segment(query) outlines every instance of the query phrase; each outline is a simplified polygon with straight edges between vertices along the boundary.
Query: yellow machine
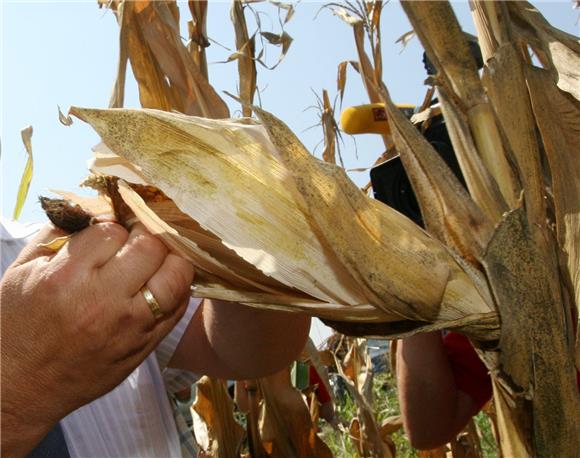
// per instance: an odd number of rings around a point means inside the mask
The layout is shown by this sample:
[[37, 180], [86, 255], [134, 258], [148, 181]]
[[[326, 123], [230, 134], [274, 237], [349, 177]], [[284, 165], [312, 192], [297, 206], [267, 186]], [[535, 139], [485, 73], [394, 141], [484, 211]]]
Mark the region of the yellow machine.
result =
[[[390, 135], [390, 129], [385, 109], [383, 103], [376, 103], [349, 107], [342, 111], [340, 120], [341, 128], [345, 133], [353, 135], [358, 134], [366, 134], [366, 133], [386, 135]], [[404, 114], [410, 118], [413, 114], [415, 109], [415, 105], [409, 104], [399, 104], [397, 106]]]

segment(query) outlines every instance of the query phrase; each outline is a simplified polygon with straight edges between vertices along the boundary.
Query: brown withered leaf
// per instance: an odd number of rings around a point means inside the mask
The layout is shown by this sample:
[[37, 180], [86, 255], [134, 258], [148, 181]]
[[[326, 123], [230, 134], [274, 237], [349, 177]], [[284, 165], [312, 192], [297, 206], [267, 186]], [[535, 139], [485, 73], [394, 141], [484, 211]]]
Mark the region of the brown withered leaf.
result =
[[192, 21], [188, 22], [188, 26], [190, 41], [188, 45], [188, 49], [196, 65], [203, 76], [208, 79], [207, 59], [205, 50], [209, 45], [209, 41], [207, 37], [206, 27], [208, 4], [207, 0], [189, 0], [188, 4], [192, 17]]
[[572, 95], [576, 100], [580, 101], [580, 42], [577, 36], [568, 34], [552, 26], [548, 22], [533, 5], [525, 1], [524, 2], [508, 2], [507, 6], [512, 17], [512, 26], [518, 37], [528, 42], [533, 48], [550, 74], [553, 82], [562, 90]]
[[196, 440], [202, 450], [211, 457], [218, 458], [227, 458], [236, 456], [241, 441], [243, 437], [243, 429], [235, 420], [233, 414], [233, 402], [228, 393], [225, 381], [203, 376], [196, 384], [196, 398], [191, 410], [193, 421], [193, 429]]
[[241, 0], [233, 0], [230, 15], [234, 26], [238, 65], [239, 83], [239, 95], [242, 102], [242, 111], [244, 116], [251, 117], [251, 110], [250, 106], [253, 102], [254, 97], [257, 85], [257, 74], [255, 60], [255, 36], [250, 37], [247, 29], [247, 25], [244, 13], [244, 7]]
[[[365, 388], [356, 381], [361, 374], [353, 374], [355, 378], [354, 380], [345, 372], [342, 364], [335, 355], [338, 372], [344, 381], [346, 386], [356, 405], [356, 416], [351, 423], [350, 428], [351, 437], [357, 446], [359, 456], [364, 457], [370, 456], [380, 458], [390, 458], [394, 456], [388, 443], [381, 435], [380, 428], [376, 420], [373, 409], [371, 404], [361, 389]], [[367, 373], [367, 377], [369, 376], [368, 371], [369, 367], [365, 366], [362, 370], [363, 373]], [[356, 346], [356, 339], [354, 340]]]
[[293, 39], [288, 33], [284, 31], [280, 34], [276, 34], [269, 32], [265, 32], [261, 31], [260, 35], [268, 41], [272, 45], [281, 47], [280, 55], [276, 63], [270, 66], [266, 65], [262, 60], [258, 60], [263, 66], [271, 70], [275, 69], [284, 59], [292, 43]]
[[287, 458], [300, 457], [309, 458], [331, 458], [332, 454], [329, 448], [317, 435], [317, 426], [312, 421], [309, 408], [302, 394], [292, 386], [289, 368], [276, 374], [259, 380], [259, 384], [263, 397], [260, 419], [260, 433], [263, 442], [271, 445], [271, 456]]
[[219, 118], [229, 117], [229, 111], [225, 103], [212, 87], [181, 40], [176, 6], [166, 2], [144, 0], [137, 2], [123, 2], [121, 22], [121, 57], [117, 81], [111, 104], [118, 106], [122, 101], [120, 96], [124, 80], [123, 60], [126, 49], [139, 89], [141, 106], [160, 109], [167, 111], [175, 110], [184, 113]]

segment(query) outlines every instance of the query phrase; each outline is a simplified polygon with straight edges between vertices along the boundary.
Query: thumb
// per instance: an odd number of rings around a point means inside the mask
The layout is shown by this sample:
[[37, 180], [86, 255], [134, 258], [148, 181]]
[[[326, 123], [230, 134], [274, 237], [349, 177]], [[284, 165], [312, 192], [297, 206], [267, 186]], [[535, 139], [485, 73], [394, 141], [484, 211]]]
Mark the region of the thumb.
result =
[[21, 252], [13, 264], [14, 266], [21, 265], [43, 256], [53, 255], [54, 251], [49, 248], [41, 246], [43, 244], [47, 244], [57, 238], [68, 235], [65, 231], [56, 227], [52, 224], [48, 222], [26, 246]]

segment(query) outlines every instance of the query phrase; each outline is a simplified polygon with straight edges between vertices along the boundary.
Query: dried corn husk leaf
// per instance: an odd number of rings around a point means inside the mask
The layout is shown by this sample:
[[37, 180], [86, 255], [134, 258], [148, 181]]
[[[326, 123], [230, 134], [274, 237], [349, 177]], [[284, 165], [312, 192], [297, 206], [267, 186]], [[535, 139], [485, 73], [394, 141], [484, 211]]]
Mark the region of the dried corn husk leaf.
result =
[[32, 126], [28, 126], [21, 130], [21, 135], [27, 155], [27, 161], [20, 182], [15, 206], [12, 219], [17, 220], [20, 216], [23, 207], [26, 200], [33, 174], [33, 161], [31, 139], [33, 132]]
[[[383, 250], [388, 246], [388, 251], [395, 249], [394, 240], [390, 240], [390, 235], [406, 233], [405, 244], [412, 242], [408, 236], [412, 234], [419, 238], [422, 232], [406, 218], [398, 219], [398, 214], [382, 204], [364, 195], [348, 178], [343, 170], [318, 161], [310, 155], [290, 130], [274, 116], [260, 109], [255, 109], [257, 114], [272, 139], [283, 162], [290, 172], [304, 201], [300, 203], [305, 213], [310, 214], [318, 232], [324, 237], [342, 264], [347, 266], [352, 274], [366, 290], [370, 289], [369, 295], [384, 298], [392, 295], [383, 287], [391, 283], [387, 277], [383, 277], [380, 285], [374, 282], [378, 280], [375, 260], [387, 255]], [[368, 239], [369, 232], [363, 231], [357, 236], [358, 230], [351, 221], [359, 221], [371, 232], [373, 239]], [[403, 273], [402, 265], [398, 265], [397, 272], [391, 272], [391, 279]], [[421, 261], [412, 268], [414, 274], [422, 272]], [[431, 256], [441, 248], [429, 242]], [[389, 226], [396, 218], [398, 227], [388, 230]], [[389, 310], [395, 309], [395, 297], [389, 304]], [[415, 252], [410, 243], [407, 253]], [[433, 269], [431, 279], [436, 278], [437, 274]], [[401, 309], [401, 315], [410, 313]], [[431, 262], [427, 256], [424, 261]], [[396, 298], [402, 297], [395, 293]], [[372, 228], [380, 229], [375, 232]]]
[[196, 440], [203, 452], [214, 458], [226, 458], [237, 456], [239, 445], [243, 437], [243, 429], [236, 421], [233, 416], [234, 404], [227, 391], [225, 381], [203, 376], [196, 384], [196, 398], [191, 410], [193, 421], [193, 429]]
[[[245, 122], [208, 120], [149, 110], [93, 110], [74, 108], [72, 113], [91, 123], [111, 149], [140, 167], [147, 182], [159, 187], [179, 208], [241, 257], [266, 275], [287, 286], [331, 306], [333, 318], [349, 320], [356, 316], [373, 321], [391, 321], [406, 318], [426, 321], [462, 319], [472, 314], [484, 314], [493, 311], [489, 298], [474, 286], [473, 279], [443, 246], [403, 216], [362, 194], [340, 169], [317, 160], [306, 151], [285, 125], [267, 113], [254, 107], [267, 129]], [[417, 285], [431, 284], [427, 291]], [[353, 313], [359, 306], [362, 313]]]
[[[475, 263], [480, 259], [492, 233], [493, 226], [470, 197], [441, 157], [418, 130], [397, 108], [391, 100], [387, 90], [383, 87], [381, 94], [384, 100], [394, 138], [396, 148], [400, 152], [404, 167], [409, 177], [418, 200], [426, 229], [449, 246], [454, 248], [465, 258]], [[483, 277], [479, 283], [485, 283]]]
[[93, 153], [93, 157], [89, 162], [88, 167], [93, 174], [101, 176], [115, 176], [131, 183], [143, 185], [147, 184], [140, 168], [132, 163], [111, 151], [105, 144], [101, 142], [92, 149]]
[[64, 199], [74, 204], [79, 206], [89, 214], [95, 217], [99, 217], [109, 215], [113, 215], [114, 211], [109, 198], [101, 194], [101, 195], [94, 197], [90, 197], [80, 196], [74, 193], [62, 190], [50, 189], [49, 191], [60, 196]]

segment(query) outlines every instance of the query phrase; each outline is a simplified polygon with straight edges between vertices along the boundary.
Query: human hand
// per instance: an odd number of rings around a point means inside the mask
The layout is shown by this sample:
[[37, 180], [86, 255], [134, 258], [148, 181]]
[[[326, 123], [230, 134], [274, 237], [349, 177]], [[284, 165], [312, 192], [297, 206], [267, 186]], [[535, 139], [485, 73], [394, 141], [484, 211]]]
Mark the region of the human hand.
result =
[[[56, 422], [73, 410], [108, 392], [125, 379], [146, 357], [181, 318], [187, 306], [189, 291], [194, 272], [191, 263], [169, 252], [163, 243], [138, 225], [129, 232], [116, 223], [98, 223], [78, 233], [57, 253], [38, 246], [65, 234], [51, 226], [46, 226], [8, 269], [1, 282], [2, 338], [2, 448], [5, 453], [25, 454], [45, 435]], [[152, 292], [164, 315], [156, 320], [141, 291], [144, 285]], [[28, 420], [30, 405], [34, 406], [34, 423]]]

